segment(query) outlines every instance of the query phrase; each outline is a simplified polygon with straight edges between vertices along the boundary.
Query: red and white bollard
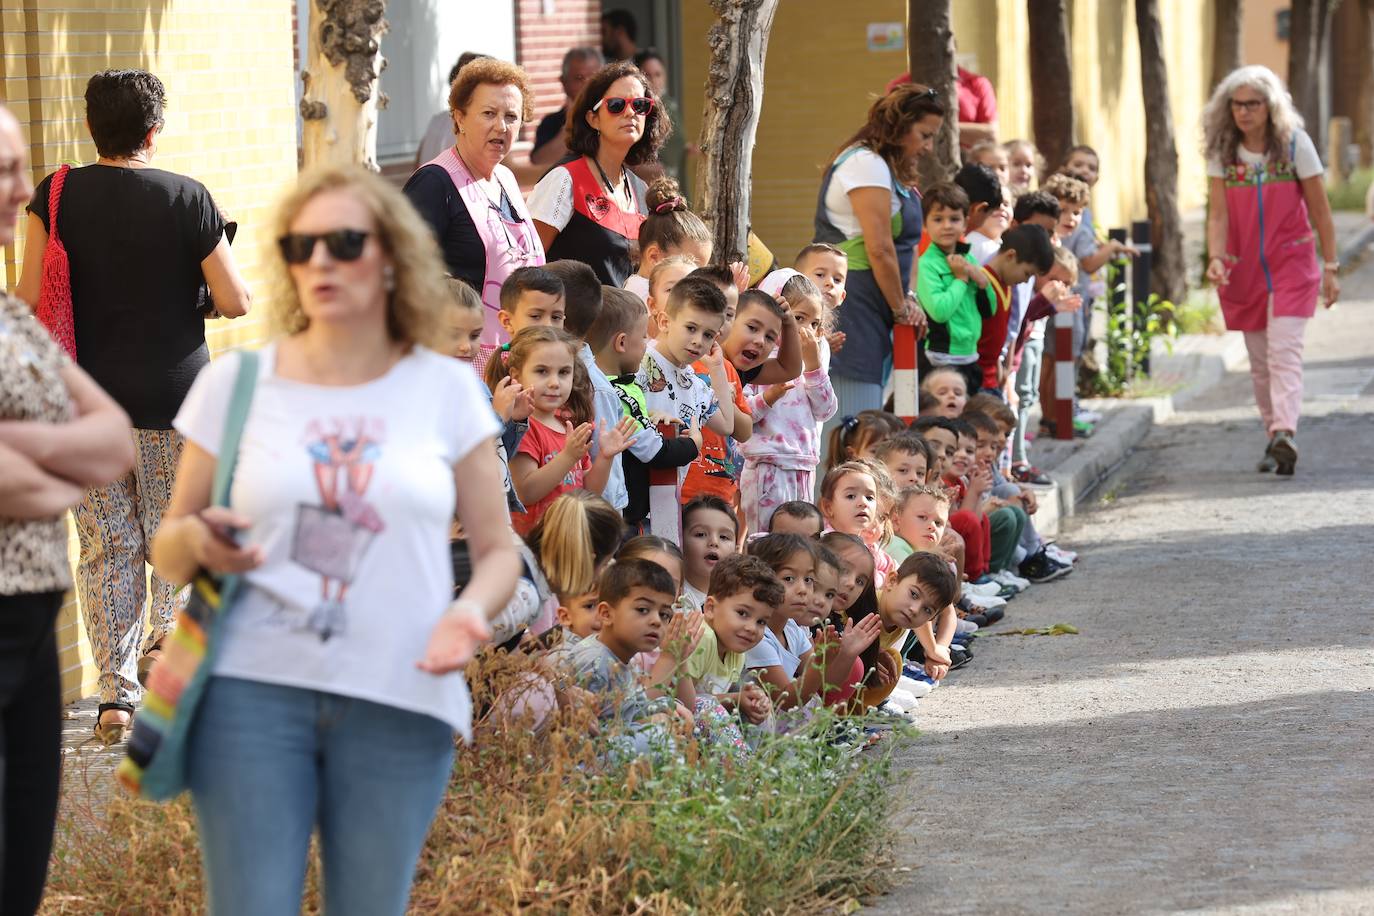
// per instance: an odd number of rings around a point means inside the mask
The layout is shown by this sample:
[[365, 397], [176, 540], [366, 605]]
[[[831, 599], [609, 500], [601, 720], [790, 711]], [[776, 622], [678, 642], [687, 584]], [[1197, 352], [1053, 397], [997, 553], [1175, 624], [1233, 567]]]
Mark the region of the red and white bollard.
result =
[[1073, 332], [1074, 314], [1070, 312], [1055, 312], [1053, 325], [1055, 360], [1053, 376], [1053, 418], [1056, 439], [1069, 440], [1074, 439], [1073, 414], [1074, 393], [1076, 386], [1075, 362], [1073, 355]]
[[918, 343], [915, 328], [909, 325], [896, 325], [893, 330], [893, 359], [892, 370], [894, 413], [906, 423], [912, 422], [918, 416], [919, 394], [919, 383], [917, 353]]
[[[681, 538], [680, 520], [681, 512], [679, 480], [679, 470], [675, 468], [648, 468], [649, 490], [649, 510], [650, 532], [680, 546]], [[665, 439], [675, 437], [678, 431], [675, 425], [667, 423], [659, 423], [658, 430]]]

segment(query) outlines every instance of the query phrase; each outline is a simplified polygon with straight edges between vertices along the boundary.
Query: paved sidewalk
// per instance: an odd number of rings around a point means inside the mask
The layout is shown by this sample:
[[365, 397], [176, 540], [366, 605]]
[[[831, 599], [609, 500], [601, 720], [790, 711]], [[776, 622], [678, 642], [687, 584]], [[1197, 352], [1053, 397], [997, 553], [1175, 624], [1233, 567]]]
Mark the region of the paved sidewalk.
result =
[[1374, 802], [1369, 761], [1374, 754], [1374, 581], [1367, 573], [1374, 537], [1374, 262], [1344, 281], [1349, 300], [1314, 320], [1307, 336], [1306, 387], [1298, 476], [1288, 480], [1254, 472], [1264, 445], [1244, 368], [1152, 431], [1121, 471], [1094, 495], [1091, 509], [1066, 523], [1064, 542], [1083, 553], [1077, 573], [1014, 601], [998, 630], [1071, 622], [1081, 636], [979, 638], [974, 662], [920, 704], [921, 741], [904, 757], [898, 785], [899, 888], [874, 906], [877, 912], [1000, 913], [1374, 913]]

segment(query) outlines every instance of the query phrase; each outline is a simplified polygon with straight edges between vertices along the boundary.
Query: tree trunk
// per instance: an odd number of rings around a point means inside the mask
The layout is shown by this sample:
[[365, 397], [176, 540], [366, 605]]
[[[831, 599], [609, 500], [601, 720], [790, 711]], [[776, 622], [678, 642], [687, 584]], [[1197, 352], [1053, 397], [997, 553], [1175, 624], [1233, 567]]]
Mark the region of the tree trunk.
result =
[[1027, 0], [1029, 25], [1029, 58], [1034, 142], [1045, 160], [1048, 173], [1052, 173], [1063, 163], [1074, 140], [1074, 119], [1070, 48], [1064, 0]]
[[1326, 117], [1327, 100], [1324, 90], [1327, 85], [1329, 34], [1332, 12], [1339, 0], [1292, 0], [1289, 51], [1288, 87], [1294, 103], [1305, 122], [1307, 130], [1324, 162], [1327, 158]]
[[1213, 18], [1212, 67], [1209, 89], [1214, 89], [1224, 77], [1243, 64], [1241, 41], [1244, 0], [1214, 0]]
[[1367, 168], [1374, 164], [1374, 0], [1360, 0], [1358, 24], [1360, 35], [1360, 44], [1364, 49], [1359, 68], [1359, 87], [1356, 97], [1356, 113], [1352, 116], [1355, 139], [1360, 148], [1359, 161], [1361, 167]]
[[750, 218], [752, 153], [761, 110], [768, 35], [780, 0], [710, 0], [718, 16], [706, 39], [711, 50], [701, 137], [702, 162], [699, 171], [703, 200], [703, 216], [714, 233], [713, 260], [720, 265], [745, 259]]
[[376, 151], [378, 110], [385, 107], [386, 97], [378, 90], [378, 78], [386, 63], [380, 52], [380, 36], [386, 31], [385, 0], [311, 0], [308, 49], [301, 76], [304, 88], [300, 109], [303, 120], [303, 164], [307, 167], [321, 163], [360, 164], [377, 171]]
[[946, 104], [948, 113], [936, 138], [932, 155], [924, 156], [919, 164], [920, 183], [923, 187], [952, 178], [960, 165], [958, 101], [953, 32], [951, 22], [951, 0], [908, 0], [907, 10], [908, 60], [910, 74], [914, 82], [934, 88]]
[[1135, 0], [1135, 15], [1140, 48], [1142, 92], [1146, 125], [1145, 178], [1153, 260], [1151, 275], [1153, 291], [1162, 298], [1175, 303], [1181, 302], [1186, 289], [1181, 220], [1177, 202], [1178, 160], [1168, 87], [1168, 75], [1163, 46], [1158, 0]]

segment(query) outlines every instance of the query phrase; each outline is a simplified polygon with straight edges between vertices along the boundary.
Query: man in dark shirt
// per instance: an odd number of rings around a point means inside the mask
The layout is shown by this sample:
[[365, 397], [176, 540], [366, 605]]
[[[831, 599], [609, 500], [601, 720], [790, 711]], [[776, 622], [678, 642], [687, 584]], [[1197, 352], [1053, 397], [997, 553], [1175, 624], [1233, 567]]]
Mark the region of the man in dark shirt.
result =
[[612, 9], [604, 12], [601, 17], [602, 52], [608, 62], [631, 60], [639, 50], [637, 43], [638, 24], [632, 13], [623, 9]]
[[534, 165], [553, 165], [563, 158], [567, 152], [564, 136], [567, 115], [578, 95], [589, 80], [603, 65], [602, 55], [593, 47], [575, 47], [568, 51], [563, 58], [560, 81], [566, 96], [565, 105], [546, 115], [540, 122], [536, 129], [530, 160]]

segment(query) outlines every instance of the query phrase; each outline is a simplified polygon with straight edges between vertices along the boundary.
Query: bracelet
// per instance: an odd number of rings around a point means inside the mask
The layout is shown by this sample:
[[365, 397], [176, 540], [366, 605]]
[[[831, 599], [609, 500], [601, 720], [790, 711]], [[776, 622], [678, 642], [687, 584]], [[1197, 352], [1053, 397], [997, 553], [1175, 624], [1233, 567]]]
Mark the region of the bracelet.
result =
[[1339, 271], [1341, 266], [1339, 261], [1325, 261], [1323, 265], [1324, 270]]

